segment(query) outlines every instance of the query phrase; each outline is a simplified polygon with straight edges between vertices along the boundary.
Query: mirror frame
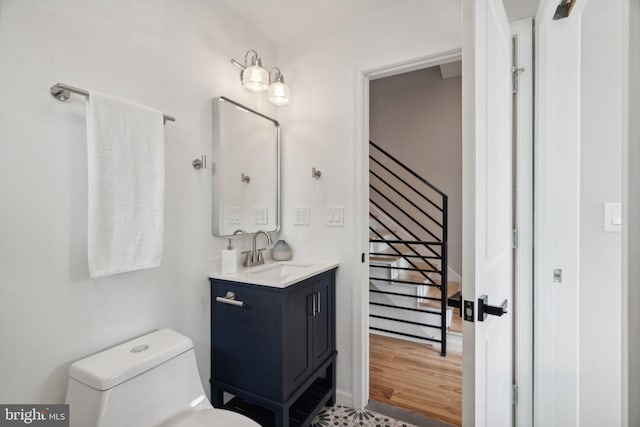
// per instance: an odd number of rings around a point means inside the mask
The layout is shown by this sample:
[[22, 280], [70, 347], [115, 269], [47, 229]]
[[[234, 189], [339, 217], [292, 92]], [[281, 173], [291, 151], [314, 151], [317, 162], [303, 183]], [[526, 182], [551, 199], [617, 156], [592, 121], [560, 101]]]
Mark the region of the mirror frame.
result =
[[[268, 232], [279, 232], [281, 225], [281, 140], [280, 125], [278, 121], [259, 112], [223, 96], [213, 98], [212, 102], [213, 106], [212, 112], [213, 118], [212, 147], [212, 160], [215, 159], [212, 163], [212, 235], [216, 237], [228, 237], [234, 234], [221, 234], [222, 231], [220, 222], [223, 208], [222, 203], [224, 192], [218, 171], [221, 161], [219, 148], [220, 144], [218, 130], [220, 129], [218, 109], [222, 101], [229, 103], [234, 106], [263, 118], [273, 123], [276, 131], [276, 192], [275, 215], [276, 224], [275, 229], [267, 230], [262, 230]], [[255, 234], [258, 230], [254, 231], [248, 232], [245, 234]]]

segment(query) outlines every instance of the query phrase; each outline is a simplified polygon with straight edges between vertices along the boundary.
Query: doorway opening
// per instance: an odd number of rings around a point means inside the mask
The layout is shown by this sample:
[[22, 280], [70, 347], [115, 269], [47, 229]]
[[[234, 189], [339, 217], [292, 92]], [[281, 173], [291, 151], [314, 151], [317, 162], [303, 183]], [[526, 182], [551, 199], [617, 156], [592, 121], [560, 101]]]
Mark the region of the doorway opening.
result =
[[[514, 82], [518, 84], [517, 131], [517, 205], [518, 229], [513, 232], [517, 237], [516, 298], [511, 311], [515, 318], [516, 339], [513, 344], [516, 349], [515, 372], [512, 387], [503, 387], [506, 392], [500, 395], [500, 401], [507, 402], [510, 417], [513, 404], [516, 412], [516, 426], [533, 426], [533, 245], [533, 20], [528, 19], [512, 23], [512, 34], [517, 35], [519, 55], [514, 75], [519, 76]], [[356, 212], [360, 220], [356, 250], [362, 253], [362, 263], [356, 278], [359, 285], [353, 287], [353, 377], [353, 405], [362, 408], [370, 404], [369, 369], [370, 365], [369, 302], [369, 267], [366, 255], [370, 246], [368, 177], [369, 167], [369, 97], [370, 82], [382, 78], [460, 60], [462, 50], [455, 49], [438, 52], [420, 52], [398, 57], [395, 61], [364, 66], [358, 70], [356, 88], [358, 101], [355, 112], [359, 156], [356, 165], [358, 171], [356, 185], [360, 189]], [[474, 367], [469, 361], [474, 359], [477, 350], [465, 348], [464, 355], [465, 365], [462, 388], [465, 394], [463, 409], [465, 419], [473, 420], [475, 408], [487, 402], [486, 395], [476, 393], [476, 381]], [[466, 340], [472, 343], [476, 340], [477, 323], [464, 321], [463, 326]], [[463, 199], [468, 202], [472, 192], [467, 181], [467, 190], [463, 190]], [[473, 309], [475, 294], [472, 286], [467, 301]], [[462, 147], [467, 162], [473, 159], [469, 147]], [[468, 165], [462, 169], [468, 176], [472, 171]], [[465, 249], [467, 257], [475, 251], [470, 247]]]
[[369, 80], [369, 342], [369, 389], [370, 403], [387, 405], [451, 425], [462, 425], [462, 323], [460, 315], [462, 251], [462, 137], [461, 64], [459, 58], [450, 58], [440, 63], [403, 73]]

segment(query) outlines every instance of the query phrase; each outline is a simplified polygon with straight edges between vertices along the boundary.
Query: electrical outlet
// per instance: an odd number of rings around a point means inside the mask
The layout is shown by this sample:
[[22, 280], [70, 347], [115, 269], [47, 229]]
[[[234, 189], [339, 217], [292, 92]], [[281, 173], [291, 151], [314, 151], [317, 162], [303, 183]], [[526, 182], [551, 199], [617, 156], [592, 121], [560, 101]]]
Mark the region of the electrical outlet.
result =
[[306, 206], [298, 206], [294, 208], [294, 225], [301, 225], [306, 226], [310, 225], [310, 207]]

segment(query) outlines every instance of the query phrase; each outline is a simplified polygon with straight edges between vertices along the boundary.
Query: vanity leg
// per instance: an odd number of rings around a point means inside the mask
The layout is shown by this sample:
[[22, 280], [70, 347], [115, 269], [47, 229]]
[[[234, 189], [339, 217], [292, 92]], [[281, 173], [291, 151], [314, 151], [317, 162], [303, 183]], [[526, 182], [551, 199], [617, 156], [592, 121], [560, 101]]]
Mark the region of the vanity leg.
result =
[[275, 427], [289, 427], [289, 412], [288, 408], [278, 408], [275, 412]]
[[331, 382], [332, 391], [331, 396], [327, 402], [327, 406], [335, 406], [336, 402], [336, 385], [337, 379], [335, 365], [335, 357], [334, 360], [327, 368], [327, 378], [329, 378]]
[[212, 405], [216, 408], [222, 408], [223, 404], [224, 404], [223, 399], [223, 395], [224, 393], [222, 388], [212, 385], [211, 388], [211, 395]]

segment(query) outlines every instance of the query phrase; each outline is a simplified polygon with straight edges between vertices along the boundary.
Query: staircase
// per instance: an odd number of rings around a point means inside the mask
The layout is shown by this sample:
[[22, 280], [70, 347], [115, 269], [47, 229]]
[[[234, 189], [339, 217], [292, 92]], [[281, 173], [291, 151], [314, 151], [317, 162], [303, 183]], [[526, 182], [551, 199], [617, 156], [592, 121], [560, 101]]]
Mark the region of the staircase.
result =
[[425, 341], [439, 345], [442, 357], [447, 354], [447, 330], [453, 320], [452, 311], [447, 309], [447, 300], [459, 294], [460, 282], [448, 282], [447, 247], [447, 195], [430, 183], [379, 146], [370, 141], [370, 222], [369, 226], [370, 236], [369, 268], [370, 272], [370, 329], [381, 333]]

